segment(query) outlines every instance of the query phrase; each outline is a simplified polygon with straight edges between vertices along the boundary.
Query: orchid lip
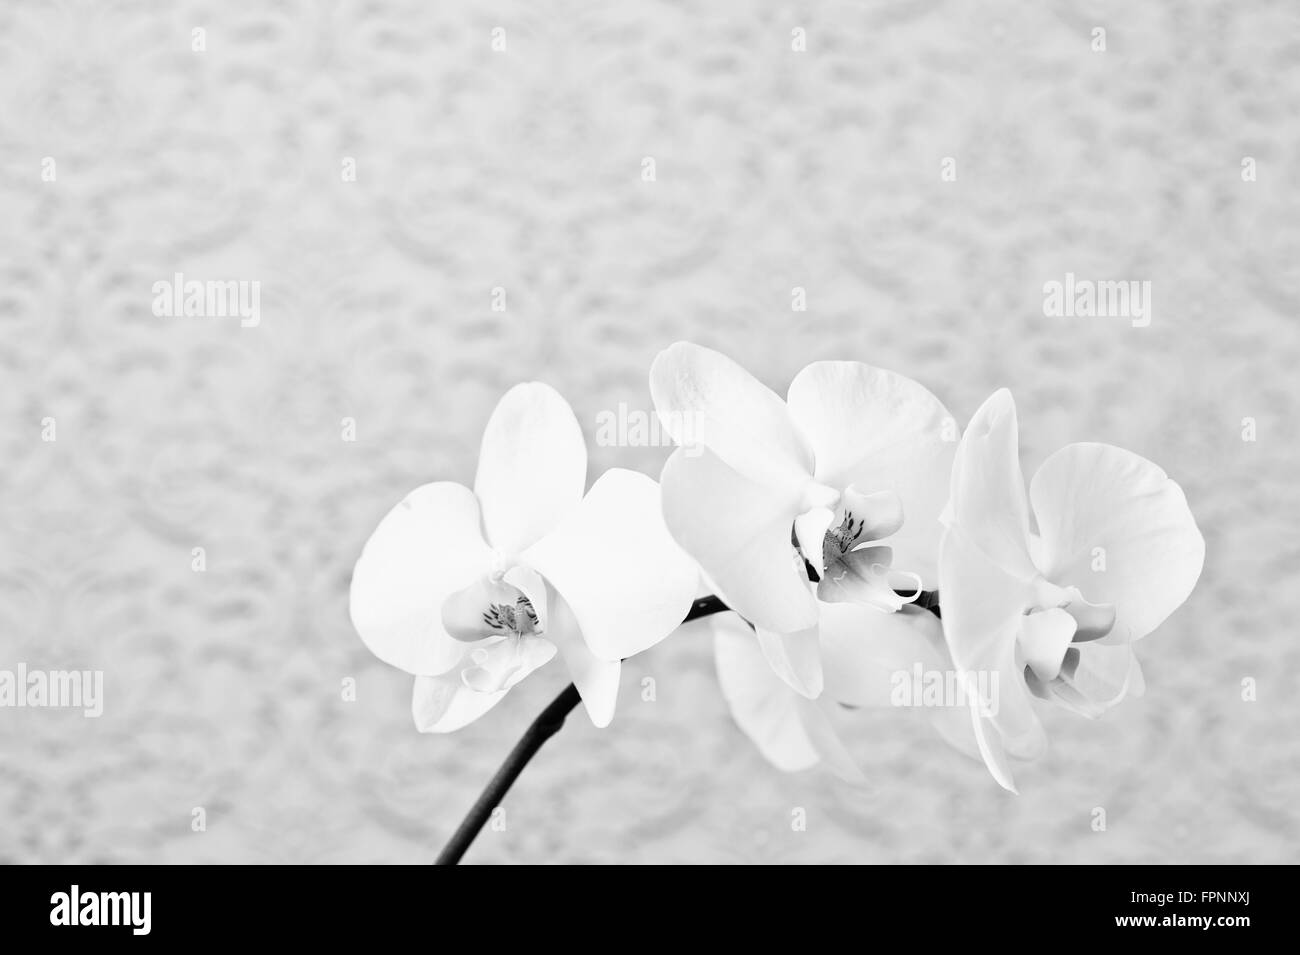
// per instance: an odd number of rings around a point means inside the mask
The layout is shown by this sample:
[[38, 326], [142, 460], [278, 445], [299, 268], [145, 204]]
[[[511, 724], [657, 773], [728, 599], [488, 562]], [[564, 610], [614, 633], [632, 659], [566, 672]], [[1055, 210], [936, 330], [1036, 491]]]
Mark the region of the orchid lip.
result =
[[1116, 621], [1116, 607], [1112, 604], [1093, 604], [1086, 600], [1077, 586], [1059, 586], [1040, 574], [1033, 582], [1035, 593], [1034, 600], [1024, 611], [1025, 615], [1049, 609], [1063, 609], [1076, 620], [1076, 632], [1071, 644], [1086, 643], [1106, 637], [1114, 628]]
[[1026, 662], [1023, 669], [1027, 685], [1033, 694], [1044, 699], [1050, 699], [1054, 691], [1077, 693], [1072, 687], [1074, 674], [1077, 669], [1080, 655], [1079, 647], [1106, 637], [1113, 629], [1117, 618], [1114, 604], [1089, 604], [1076, 587], [1060, 587], [1041, 577], [1034, 583], [1039, 600], [1024, 610], [1024, 617], [1055, 610], [1062, 610], [1074, 620], [1075, 630], [1062, 651], [1062, 657], [1054, 674], [1050, 676], [1036, 672], [1034, 666]]

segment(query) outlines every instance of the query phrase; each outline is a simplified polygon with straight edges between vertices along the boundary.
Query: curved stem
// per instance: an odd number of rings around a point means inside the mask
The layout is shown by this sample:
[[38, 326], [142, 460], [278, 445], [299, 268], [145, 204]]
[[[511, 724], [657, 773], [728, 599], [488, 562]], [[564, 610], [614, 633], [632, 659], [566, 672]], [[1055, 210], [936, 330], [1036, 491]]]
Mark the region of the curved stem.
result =
[[[544, 743], [561, 729], [568, 714], [579, 704], [581, 697], [575, 685], [570, 683], [533, 721], [484, 789], [435, 861], [439, 865], [456, 865], [513, 784]], [[684, 623], [730, 609], [719, 597], [710, 595], [696, 600], [683, 619]], [[913, 603], [939, 616], [938, 591], [923, 591]]]
[[434, 862], [438, 865], [456, 865], [508, 790], [543, 744], [563, 726], [566, 716], [580, 703], [580, 695], [575, 685], [570, 683], [539, 715], [528, 728], [484, 789], [445, 847]]
[[[533, 721], [488, 783], [434, 863], [440, 865], [453, 865], [458, 863], [463, 855], [520, 774], [547, 740], [561, 729], [567, 716], [580, 703], [580, 695], [575, 685], [570, 683]], [[695, 601], [684, 618], [683, 623], [730, 609], [717, 596], [708, 596]]]

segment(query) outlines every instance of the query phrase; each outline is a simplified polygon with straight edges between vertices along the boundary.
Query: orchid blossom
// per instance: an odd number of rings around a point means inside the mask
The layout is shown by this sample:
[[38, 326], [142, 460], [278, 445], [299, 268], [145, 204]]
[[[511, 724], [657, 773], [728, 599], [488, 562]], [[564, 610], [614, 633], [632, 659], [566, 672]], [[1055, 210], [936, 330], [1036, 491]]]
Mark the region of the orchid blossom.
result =
[[937, 519], [946, 498], [946, 479], [956, 438], [948, 412], [930, 392], [906, 377], [856, 362], [817, 362], [806, 367], [792, 381], [785, 401], [726, 356], [694, 344], [679, 342], [658, 355], [649, 374], [651, 391], [660, 420], [680, 446], [668, 460], [661, 477], [665, 521], [674, 538], [694, 557], [722, 599], [756, 627], [759, 647], [774, 671], [802, 695], [816, 699], [825, 684], [818, 634], [822, 603], [853, 603], [882, 612], [895, 612], [911, 598], [898, 596], [895, 588], [906, 583], [915, 596], [933, 575], [941, 529]]
[[1002, 690], [996, 708], [972, 705], [971, 714], [979, 751], [997, 782], [1015, 792], [1010, 757], [1033, 759], [1043, 750], [1047, 739], [1032, 702], [1041, 699], [1094, 718], [1126, 696], [1141, 694], [1144, 680], [1131, 644], [1156, 629], [1190, 594], [1202, 569], [1205, 546], [1181, 489], [1156, 465], [1130, 452], [1106, 444], [1070, 444], [1048, 457], [1033, 477], [1027, 497], [1019, 462], [1017, 413], [1010, 393], [1002, 389], [991, 396], [975, 415], [960, 442], [952, 470], [951, 500], [945, 515], [939, 575], [944, 630], [954, 661], [962, 671], [997, 673]]
[[658, 485], [645, 475], [621, 469], [606, 471], [584, 496], [587, 455], [580, 427], [568, 403], [547, 384], [529, 383], [513, 387], [496, 405], [483, 436], [474, 490], [445, 480], [418, 487], [383, 518], [358, 559], [351, 585], [351, 617], [363, 641], [382, 660], [416, 676], [412, 714], [421, 732], [448, 732], [464, 726], [495, 706], [511, 688], [559, 653], [595, 726], [606, 726], [613, 716], [622, 659], [651, 647], [678, 627], [699, 583], [698, 571], [670, 537], [661, 518]]

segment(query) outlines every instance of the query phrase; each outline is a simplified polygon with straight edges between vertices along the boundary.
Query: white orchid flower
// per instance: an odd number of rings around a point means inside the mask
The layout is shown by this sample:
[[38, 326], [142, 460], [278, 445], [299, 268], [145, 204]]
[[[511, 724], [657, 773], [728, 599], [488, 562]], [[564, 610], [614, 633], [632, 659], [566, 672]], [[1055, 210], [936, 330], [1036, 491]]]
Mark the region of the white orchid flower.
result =
[[786, 402], [725, 355], [680, 341], [656, 356], [649, 385], [662, 424], [679, 444], [661, 475], [665, 520], [674, 537], [699, 563], [721, 599], [757, 627], [760, 647], [774, 670], [805, 697], [817, 698], [824, 681], [818, 646], [819, 602], [849, 602], [893, 612], [906, 602], [894, 588], [921, 590], [924, 580], [934, 578], [940, 528], [937, 518], [947, 497], [947, 478], [956, 438], [948, 411], [925, 388], [905, 377], [856, 362], [818, 362], [805, 367], [791, 382]]
[[952, 492], [941, 550], [939, 580], [944, 628], [954, 662], [964, 671], [997, 674], [1001, 691], [995, 713], [972, 704], [972, 720], [981, 755], [997, 782], [1015, 792], [1009, 757], [1033, 759], [1047, 742], [1032, 701], [1045, 700], [1094, 718], [1127, 695], [1140, 695], [1144, 682], [1131, 643], [1156, 629], [1190, 595], [1202, 568], [1205, 544], [1179, 486], [1154, 464], [1130, 452], [1104, 444], [1071, 444], [1052, 454], [1032, 477], [1027, 498], [1019, 462], [1017, 413], [1009, 391], [994, 393], [976, 413], [960, 442], [952, 472]]
[[[772, 671], [750, 627], [735, 613], [720, 614], [687, 626], [712, 630], [716, 666], [723, 695], [738, 726], [775, 767], [791, 773], [821, 765], [846, 781], [861, 785], [867, 781], [860, 764], [835, 728], [847, 709], [877, 708], [900, 705], [897, 691], [901, 679], [911, 680], [918, 668], [925, 673], [947, 673], [952, 667], [939, 618], [927, 610], [905, 605], [896, 613], [881, 613], [871, 608], [845, 603], [821, 603], [818, 640], [825, 665], [825, 690], [815, 701], [798, 693]], [[942, 737], [959, 746], [971, 736], [966, 706], [940, 705], [928, 711]]]
[[455, 482], [434, 482], [414, 490], [381, 521], [356, 563], [351, 586], [351, 618], [364, 643], [381, 659], [416, 676], [412, 713], [420, 732], [448, 732], [464, 726], [495, 706], [516, 683], [560, 653], [594, 724], [605, 727], [612, 718], [620, 676], [620, 661], [657, 643], [680, 625], [699, 583], [698, 569], [672, 540], [663, 523], [657, 483], [641, 474], [615, 468], [602, 475], [584, 496], [587, 453], [579, 425], [567, 402], [547, 384], [529, 383], [513, 387], [495, 407], [484, 433], [473, 491]]

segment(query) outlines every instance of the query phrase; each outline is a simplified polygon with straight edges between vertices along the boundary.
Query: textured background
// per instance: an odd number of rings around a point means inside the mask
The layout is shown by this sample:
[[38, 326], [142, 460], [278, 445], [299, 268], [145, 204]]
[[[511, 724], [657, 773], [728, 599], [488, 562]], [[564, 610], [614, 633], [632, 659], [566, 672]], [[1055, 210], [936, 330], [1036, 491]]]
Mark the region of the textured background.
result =
[[[962, 421], [999, 385], [1018, 396], [1026, 468], [1068, 440], [1106, 440], [1153, 458], [1183, 485], [1209, 545], [1204, 575], [1190, 602], [1141, 648], [1150, 692], [1093, 724], [1050, 711], [1051, 753], [1019, 774], [1023, 795], [1012, 798], [905, 711], [864, 717], [853, 739], [878, 784], [863, 794], [816, 772], [787, 777], [766, 765], [725, 714], [706, 643], [683, 633], [627, 665], [620, 715], [607, 731], [574, 717], [508, 798], [506, 832], [486, 832], [468, 857], [479, 862], [1297, 861], [1300, 827], [1297, 443], [1300, 281], [1300, 13], [1295, 3], [645, 3], [43, 3], [3, 0], [0, 28], [0, 666], [104, 669], [106, 712], [97, 722], [63, 710], [0, 709], [0, 861], [428, 861], [521, 729], [564, 681], [560, 666], [547, 667], [483, 721], [452, 737], [418, 736], [409, 719], [410, 678], [370, 657], [346, 619], [350, 567], [377, 520], [410, 488], [435, 478], [471, 481], [480, 430], [496, 398], [518, 379], [539, 378], [562, 390], [593, 439], [600, 410], [648, 405], [647, 366], [658, 349], [681, 337], [725, 349], [779, 390], [810, 359], [860, 358], [926, 382]], [[1045, 319], [1041, 285], [1065, 274], [1154, 282], [1154, 322], [1143, 330], [1116, 319]], [[153, 316], [151, 284], [173, 274], [262, 282], [262, 324]], [[657, 473], [664, 450], [592, 448], [590, 477], [617, 463]], [[808, 311], [791, 312], [791, 287], [807, 288]], [[340, 181], [342, 156], [356, 157], [358, 181]], [[658, 701], [642, 703], [637, 683], [655, 677]], [[508, 312], [490, 310], [492, 287], [507, 288]], [[207, 573], [191, 572], [192, 547], [207, 548]], [[1240, 680], [1257, 679], [1259, 702], [1241, 701]], [[1107, 52], [1089, 49], [1093, 26], [1107, 28]], [[190, 51], [191, 28], [207, 29], [207, 52]], [[957, 182], [940, 181], [942, 157], [957, 159]], [[792, 808], [807, 809], [808, 831], [791, 832]], [[57, 443], [40, 441], [44, 417], [57, 419]], [[1242, 157], [1257, 159], [1258, 182], [1242, 181]], [[1245, 416], [1258, 420], [1258, 442], [1241, 441]], [[791, 52], [793, 28], [807, 30], [808, 52]], [[341, 418], [356, 418], [357, 441], [341, 441]], [[207, 832], [190, 831], [196, 806], [208, 810]], [[358, 680], [357, 702], [340, 699], [343, 678]], [[1089, 828], [1096, 806], [1108, 810], [1107, 832]], [[656, 159], [657, 182], [640, 179], [644, 156]], [[45, 156], [57, 160], [56, 182], [39, 177]], [[489, 47], [496, 26], [506, 29], [506, 53]]]

